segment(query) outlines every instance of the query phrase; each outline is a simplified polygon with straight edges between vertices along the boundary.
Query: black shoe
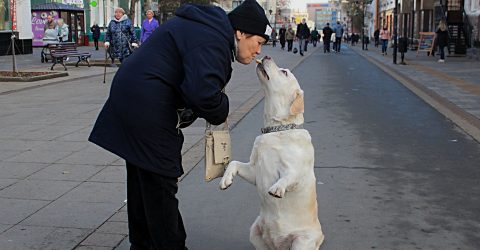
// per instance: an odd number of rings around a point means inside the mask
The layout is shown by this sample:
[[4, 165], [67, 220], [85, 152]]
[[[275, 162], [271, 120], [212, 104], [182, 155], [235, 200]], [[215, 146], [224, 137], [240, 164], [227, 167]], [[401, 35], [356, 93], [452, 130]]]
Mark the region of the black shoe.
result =
[[300, 55], [303, 56], [304, 56], [303, 52], [300, 52]]

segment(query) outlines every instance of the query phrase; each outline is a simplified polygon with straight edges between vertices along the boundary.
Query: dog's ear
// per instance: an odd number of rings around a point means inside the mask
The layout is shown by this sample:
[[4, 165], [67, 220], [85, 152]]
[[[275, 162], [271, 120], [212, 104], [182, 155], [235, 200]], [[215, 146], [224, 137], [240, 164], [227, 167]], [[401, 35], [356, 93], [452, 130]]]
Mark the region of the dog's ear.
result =
[[290, 107], [290, 115], [297, 115], [301, 113], [304, 113], [304, 93], [301, 89], [297, 89], [295, 92], [295, 97]]

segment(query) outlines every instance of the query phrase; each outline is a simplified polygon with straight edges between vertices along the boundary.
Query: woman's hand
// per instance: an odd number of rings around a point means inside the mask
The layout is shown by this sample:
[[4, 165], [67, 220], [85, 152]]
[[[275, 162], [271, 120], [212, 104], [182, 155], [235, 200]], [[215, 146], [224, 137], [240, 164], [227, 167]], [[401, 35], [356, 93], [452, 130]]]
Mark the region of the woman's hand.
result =
[[107, 48], [111, 45], [110, 44], [109, 42], [105, 42], [104, 45], [105, 48]]

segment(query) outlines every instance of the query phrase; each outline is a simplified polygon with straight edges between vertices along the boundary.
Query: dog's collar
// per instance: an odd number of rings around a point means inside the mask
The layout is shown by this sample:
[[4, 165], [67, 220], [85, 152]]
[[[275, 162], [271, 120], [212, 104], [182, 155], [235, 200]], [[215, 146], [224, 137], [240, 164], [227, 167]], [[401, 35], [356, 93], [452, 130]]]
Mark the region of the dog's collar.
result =
[[283, 125], [273, 126], [262, 128], [261, 129], [262, 134], [277, 132], [282, 131], [294, 129], [303, 129], [303, 125], [299, 125], [292, 123], [293, 124], [289, 124]]

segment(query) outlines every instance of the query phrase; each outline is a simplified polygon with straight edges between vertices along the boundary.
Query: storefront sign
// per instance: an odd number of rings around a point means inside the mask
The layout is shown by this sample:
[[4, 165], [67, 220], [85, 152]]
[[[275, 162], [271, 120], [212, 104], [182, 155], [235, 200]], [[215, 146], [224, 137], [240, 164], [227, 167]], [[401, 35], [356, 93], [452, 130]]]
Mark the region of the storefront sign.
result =
[[32, 11], [32, 15], [31, 20], [33, 36], [32, 43], [33, 46], [44, 46], [43, 40], [44, 34], [44, 27], [47, 20], [47, 15], [52, 15], [52, 16], [55, 22], [59, 17], [58, 12], [54, 11]]
[[62, 0], [62, 2], [63, 4], [74, 5], [80, 8], [84, 8], [84, 5], [83, 0]]
[[417, 50], [417, 54], [422, 51], [432, 53], [433, 47], [434, 47], [434, 43], [435, 33], [433, 32], [419, 32], [420, 37], [419, 41], [419, 45]]

